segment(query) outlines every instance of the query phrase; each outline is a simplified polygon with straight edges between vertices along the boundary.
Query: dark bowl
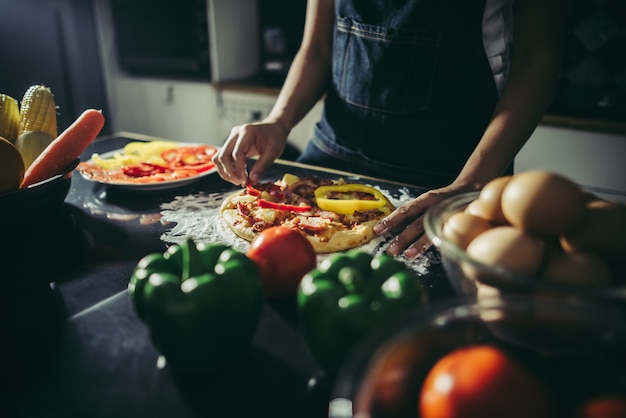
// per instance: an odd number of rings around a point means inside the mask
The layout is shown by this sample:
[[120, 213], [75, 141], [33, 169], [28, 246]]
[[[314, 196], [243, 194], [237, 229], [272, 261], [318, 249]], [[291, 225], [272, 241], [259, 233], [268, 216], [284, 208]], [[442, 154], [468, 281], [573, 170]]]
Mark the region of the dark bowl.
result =
[[78, 159], [59, 174], [48, 179], [25, 188], [10, 192], [0, 194], [0, 218], [2, 223], [13, 223], [22, 218], [32, 216], [33, 213], [43, 213], [50, 209], [54, 209], [63, 203], [70, 189], [73, 171], [79, 163]]
[[0, 194], [0, 263], [5, 286], [12, 291], [20, 291], [51, 283], [60, 279], [84, 260], [90, 253], [92, 246], [90, 238], [83, 230], [75, 218], [71, 205], [64, 203], [71, 186], [72, 174], [78, 162], [76, 161], [60, 174], [24, 189], [8, 193]]
[[567, 300], [551, 301], [519, 296], [505, 298], [495, 297], [479, 300], [465, 298], [446, 301], [416, 310], [372, 334], [355, 349], [336, 379], [329, 406], [330, 416], [334, 418], [382, 418], [419, 417], [418, 404], [423, 383], [430, 370], [445, 355], [455, 350], [477, 345], [490, 345], [505, 351], [536, 376], [540, 385], [545, 385], [551, 400], [559, 412], [556, 416], [567, 416], [589, 398], [607, 393], [623, 393], [626, 389], [626, 362], [622, 359], [626, 345], [626, 319], [623, 314], [595, 305]]

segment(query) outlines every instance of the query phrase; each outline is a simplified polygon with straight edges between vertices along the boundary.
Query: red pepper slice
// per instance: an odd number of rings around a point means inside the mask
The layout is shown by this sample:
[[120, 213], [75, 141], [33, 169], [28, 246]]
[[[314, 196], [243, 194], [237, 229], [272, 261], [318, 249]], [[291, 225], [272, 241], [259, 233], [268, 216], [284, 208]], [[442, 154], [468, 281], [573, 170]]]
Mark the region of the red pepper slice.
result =
[[255, 196], [259, 196], [261, 195], [261, 191], [255, 188], [251, 184], [247, 184], [246, 187], [246, 192], [248, 195]]
[[164, 173], [173, 171], [169, 168], [155, 164], [143, 162], [137, 165], [127, 166], [122, 167], [122, 172], [126, 175], [132, 177], [141, 177], [150, 176], [157, 173]]
[[308, 205], [292, 205], [280, 203], [273, 202], [263, 199], [258, 199], [257, 202], [260, 208], [265, 208], [297, 212], [303, 212], [310, 211], [312, 208]]
[[246, 194], [257, 197], [261, 195], [264, 191], [268, 195], [275, 201], [280, 201], [285, 199], [286, 195], [283, 193], [278, 185], [270, 184], [260, 184], [262, 190], [257, 188], [251, 184], [247, 184], [246, 187]]

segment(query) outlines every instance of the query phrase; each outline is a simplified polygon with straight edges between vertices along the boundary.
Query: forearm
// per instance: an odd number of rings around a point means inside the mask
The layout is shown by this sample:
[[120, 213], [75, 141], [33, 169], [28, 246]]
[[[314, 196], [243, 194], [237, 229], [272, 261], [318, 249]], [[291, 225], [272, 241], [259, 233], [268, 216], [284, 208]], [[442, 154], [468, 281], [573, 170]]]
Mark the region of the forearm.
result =
[[[506, 89], [497, 105], [492, 119], [485, 131], [478, 145], [467, 161], [459, 175], [457, 181], [467, 185], [474, 189], [480, 189], [490, 180], [503, 174], [530, 136], [540, 121], [549, 103], [549, 98], [554, 87], [554, 81], [543, 74], [543, 79], [533, 79], [532, 84], [524, 83], [526, 76], [515, 82], [522, 85], [512, 85]], [[527, 76], [531, 78], [532, 71]]]
[[503, 174], [536, 128], [550, 103], [557, 80], [567, 22], [567, 6], [559, 0], [552, 2], [553, 8], [549, 8], [541, 18], [533, 17], [531, 22], [531, 13], [537, 13], [531, 0], [517, 12], [516, 22], [518, 27], [515, 31], [511, 68], [509, 80], [494, 110], [493, 116], [478, 145], [459, 174], [456, 183], [472, 189], [479, 189], [490, 180]]
[[298, 52], [291, 66], [284, 84], [271, 111], [267, 117], [266, 121], [276, 121], [282, 125], [286, 131], [290, 131], [310, 110], [324, 94], [330, 77], [330, 59], [319, 52], [311, 49], [305, 49]]

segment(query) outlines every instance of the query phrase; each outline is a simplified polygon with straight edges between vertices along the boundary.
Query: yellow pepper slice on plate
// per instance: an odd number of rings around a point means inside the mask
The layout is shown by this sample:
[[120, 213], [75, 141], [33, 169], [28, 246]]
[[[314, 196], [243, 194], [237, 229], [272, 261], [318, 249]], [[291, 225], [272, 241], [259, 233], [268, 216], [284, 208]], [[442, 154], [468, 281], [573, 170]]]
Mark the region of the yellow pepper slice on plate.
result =
[[357, 211], [368, 211], [378, 209], [389, 203], [389, 202], [382, 192], [373, 187], [362, 184], [357, 184], [347, 183], [349, 184], [321, 186], [315, 190], [315, 196], [318, 207], [325, 210], [340, 214], [351, 214]]
[[174, 148], [181, 146], [178, 142], [159, 140], [144, 142], [137, 141], [126, 144], [121, 152], [116, 153], [107, 158], [103, 158], [98, 154], [92, 154], [91, 159], [93, 162], [106, 169], [119, 169], [125, 166], [137, 165], [141, 163], [146, 163], [160, 165], [164, 166], [167, 165], [161, 155], [162, 151]]

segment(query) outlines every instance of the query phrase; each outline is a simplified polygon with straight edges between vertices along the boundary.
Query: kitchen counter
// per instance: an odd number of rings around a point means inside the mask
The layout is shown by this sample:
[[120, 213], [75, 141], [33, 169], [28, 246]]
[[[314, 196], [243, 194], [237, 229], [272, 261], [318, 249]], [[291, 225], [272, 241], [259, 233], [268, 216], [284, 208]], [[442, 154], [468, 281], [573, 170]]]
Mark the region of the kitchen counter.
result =
[[[60, 215], [71, 227], [48, 237], [60, 263], [26, 289], [11, 296], [10, 313], [18, 324], [3, 344], [9, 349], [8, 373], [3, 373], [11, 388], [6, 394], [7, 414], [2, 416], [31, 418], [48, 417], [249, 417], [327, 417], [327, 403], [330, 386], [313, 362], [298, 328], [295, 300], [265, 300], [261, 320], [251, 348], [239, 362], [227, 365], [218, 372], [193, 377], [174, 374], [167, 366], [161, 367], [158, 353], [151, 343], [146, 328], [136, 316], [129, 301], [127, 287], [132, 270], [140, 258], [151, 252], [163, 252], [170, 243], [163, 241], [163, 234], [176, 226], [162, 220], [162, 207], [181, 196], [228, 192], [237, 189], [214, 173], [180, 188], [157, 191], [139, 191], [115, 188], [88, 181], [75, 172]], [[451, 289], [433, 250], [429, 250], [429, 269], [418, 273], [433, 300], [451, 295]], [[286, 172], [298, 175], [314, 174], [336, 177], [352, 174], [279, 161], [267, 172], [266, 179], [278, 179]], [[83, 153], [82, 160], [86, 160], [95, 152], [101, 153], [120, 148], [126, 143], [141, 137], [125, 134], [99, 138]], [[421, 188], [367, 179], [393, 194], [418, 195]], [[33, 263], [37, 263], [37, 255], [33, 254]]]

